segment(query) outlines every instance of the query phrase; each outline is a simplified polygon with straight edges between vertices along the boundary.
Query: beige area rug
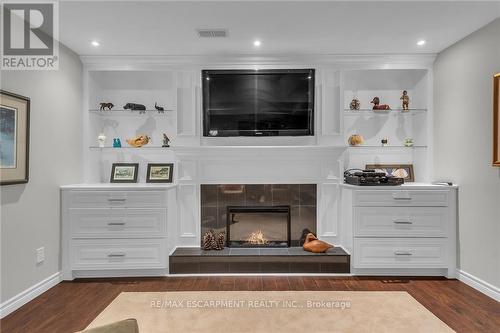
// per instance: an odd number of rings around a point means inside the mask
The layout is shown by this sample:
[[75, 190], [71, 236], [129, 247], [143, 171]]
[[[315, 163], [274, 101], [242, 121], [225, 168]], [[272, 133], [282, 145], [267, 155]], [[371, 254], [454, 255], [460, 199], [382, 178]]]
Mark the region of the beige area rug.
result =
[[313, 292], [309, 291], [237, 292], [127, 292], [121, 293], [87, 328], [95, 327], [128, 318], [136, 318], [141, 333], [163, 332], [203, 333], [227, 332], [231, 333], [242, 332], [302, 332], [402, 332], [406, 333], [415, 332], [429, 333], [454, 332], [449, 327], [419, 303], [406, 292], [348, 291], [329, 291]]

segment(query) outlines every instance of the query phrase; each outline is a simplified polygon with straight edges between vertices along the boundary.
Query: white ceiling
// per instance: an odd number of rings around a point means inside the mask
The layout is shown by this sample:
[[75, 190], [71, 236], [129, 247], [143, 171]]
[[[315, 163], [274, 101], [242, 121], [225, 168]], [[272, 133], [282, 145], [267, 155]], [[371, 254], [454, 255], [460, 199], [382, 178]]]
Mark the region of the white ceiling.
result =
[[[144, 1], [108, 2], [71, 1], [60, 3], [60, 40], [80, 55], [193, 55], [238, 54], [391, 54], [436, 53], [500, 16], [500, 1], [480, 2], [452, 2], [405, 1], [395, 2], [347, 2], [331, 1], [324, 2], [300, 1], [220, 2], [204, 1], [200, 2]], [[228, 28], [229, 37], [217, 39], [200, 39], [196, 33], [196, 28]], [[253, 39], [262, 39], [262, 45], [259, 49], [253, 46]], [[89, 44], [94, 38], [102, 44], [97, 49]], [[420, 38], [428, 41], [422, 48], [415, 44]]]

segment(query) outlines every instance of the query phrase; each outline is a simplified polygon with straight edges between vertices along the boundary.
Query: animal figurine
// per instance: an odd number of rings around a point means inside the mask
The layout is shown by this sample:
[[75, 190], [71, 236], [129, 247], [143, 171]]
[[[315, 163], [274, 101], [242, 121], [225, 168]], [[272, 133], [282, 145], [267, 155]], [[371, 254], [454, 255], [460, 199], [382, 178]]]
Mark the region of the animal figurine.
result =
[[122, 108], [126, 110], [139, 111], [145, 111], [146, 109], [145, 105], [133, 103], [126, 103], [126, 105]]
[[303, 249], [306, 251], [314, 253], [323, 253], [327, 251], [329, 249], [334, 247], [334, 246], [326, 242], [317, 239], [317, 237], [312, 233], [308, 233], [306, 236], [305, 241], [303, 245]]
[[101, 102], [100, 105], [100, 110], [103, 111], [106, 109], [104, 108], [108, 108], [108, 110], [111, 110], [114, 106], [114, 104], [109, 102]]
[[402, 99], [402, 110], [404, 111], [408, 111], [409, 109], [409, 105], [410, 99], [408, 95], [406, 90], [404, 90], [400, 99], [401, 101]]
[[352, 99], [352, 100], [350, 104], [350, 110], [360, 110], [360, 101], [356, 98]]
[[165, 110], [164, 107], [158, 106], [156, 102], [155, 101], [155, 106], [154, 106], [156, 110], [160, 113], [164, 113]]
[[376, 110], [391, 110], [390, 106], [386, 104], [380, 104], [380, 100], [379, 97], [374, 97], [372, 101], [370, 103], [374, 104], [373, 108], [371, 109]]
[[127, 143], [131, 146], [137, 148], [139, 148], [147, 144], [148, 144], [151, 139], [149, 136], [145, 135], [139, 135], [135, 137], [130, 139], [127, 139]]
[[356, 134], [354, 134], [350, 136], [348, 140], [349, 145], [353, 146], [357, 146], [362, 144], [364, 143], [364, 139], [362, 135]]
[[166, 148], [169, 147], [170, 147], [169, 144], [170, 140], [166, 134], [164, 132], [163, 134], [163, 143], [162, 147]]

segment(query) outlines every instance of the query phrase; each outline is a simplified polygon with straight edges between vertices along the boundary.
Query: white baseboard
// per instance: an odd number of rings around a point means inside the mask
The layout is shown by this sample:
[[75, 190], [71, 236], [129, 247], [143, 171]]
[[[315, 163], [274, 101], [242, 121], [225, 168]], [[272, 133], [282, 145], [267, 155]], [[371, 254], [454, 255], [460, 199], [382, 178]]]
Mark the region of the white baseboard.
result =
[[500, 302], [500, 288], [497, 287], [489, 283], [466, 272], [461, 270], [457, 270], [458, 276], [458, 280], [464, 283], [486, 295], [492, 298], [498, 302]]
[[0, 318], [4, 318], [6, 316], [40, 295], [54, 286], [58, 284], [61, 280], [61, 273], [57, 272], [38, 283], [6, 301], [0, 304]]

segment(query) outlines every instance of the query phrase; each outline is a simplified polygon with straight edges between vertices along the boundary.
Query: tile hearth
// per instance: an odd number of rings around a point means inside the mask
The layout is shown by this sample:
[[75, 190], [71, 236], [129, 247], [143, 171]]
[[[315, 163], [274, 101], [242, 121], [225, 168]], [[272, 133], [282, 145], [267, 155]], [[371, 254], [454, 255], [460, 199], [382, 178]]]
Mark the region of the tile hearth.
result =
[[305, 251], [300, 247], [291, 247], [289, 248], [226, 248], [220, 251], [205, 251], [200, 248], [177, 248], [170, 257], [170, 274], [195, 274], [218, 273], [350, 273], [350, 256], [340, 247], [333, 248], [324, 253], [315, 254]]

